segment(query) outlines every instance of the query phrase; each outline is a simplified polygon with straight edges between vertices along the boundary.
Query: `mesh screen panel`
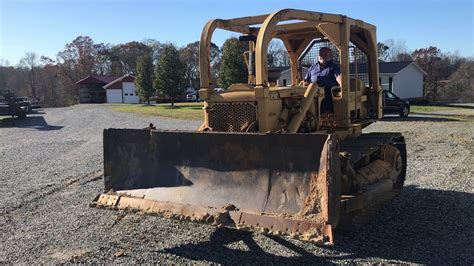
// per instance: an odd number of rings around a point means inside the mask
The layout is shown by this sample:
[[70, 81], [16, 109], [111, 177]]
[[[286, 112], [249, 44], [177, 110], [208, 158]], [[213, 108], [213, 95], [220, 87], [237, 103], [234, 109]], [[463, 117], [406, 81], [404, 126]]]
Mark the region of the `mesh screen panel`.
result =
[[257, 107], [255, 103], [251, 102], [239, 102], [235, 103], [218, 103], [212, 104], [211, 109], [209, 112], [209, 126], [215, 131], [238, 132], [243, 131], [251, 125], [257, 121]]
[[361, 50], [355, 46], [351, 44], [349, 48], [349, 61], [350, 63], [349, 68], [350, 78], [356, 78], [361, 80], [364, 82], [365, 86], [369, 86], [369, 76], [368, 59], [366, 54]]
[[[330, 48], [332, 52], [333, 62], [340, 65], [339, 52], [336, 46], [326, 39], [314, 39], [308, 46], [305, 51], [302, 55], [298, 60], [300, 72], [299, 78], [304, 78], [309, 67], [317, 62], [318, 60], [319, 51], [322, 47], [326, 47]], [[350, 42], [349, 53], [349, 68], [350, 78], [357, 78], [363, 81], [367, 87], [369, 85], [368, 64], [368, 59], [366, 54], [361, 50], [351, 43]]]
[[339, 64], [340, 60], [339, 59], [339, 51], [336, 46], [326, 39], [314, 39], [308, 46], [301, 56], [298, 61], [300, 69], [301, 74], [300, 78], [304, 78], [309, 67], [317, 62], [318, 62], [319, 50], [323, 47], [327, 47], [331, 49], [334, 63]]

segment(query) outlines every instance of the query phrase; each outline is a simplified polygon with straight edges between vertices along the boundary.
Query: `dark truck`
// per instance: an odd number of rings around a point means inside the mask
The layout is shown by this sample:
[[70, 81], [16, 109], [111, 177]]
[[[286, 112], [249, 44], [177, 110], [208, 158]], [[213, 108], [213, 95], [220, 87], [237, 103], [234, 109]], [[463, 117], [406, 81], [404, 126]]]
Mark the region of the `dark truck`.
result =
[[402, 99], [393, 93], [387, 90], [384, 90], [383, 95], [383, 113], [386, 114], [397, 114], [401, 117], [404, 118], [408, 117], [408, 116], [410, 112], [410, 105], [408, 101], [403, 99]]
[[22, 101], [18, 101], [13, 93], [8, 90], [0, 90], [0, 116], [12, 116], [13, 119], [16, 115], [16, 117], [21, 118], [26, 118], [26, 115], [28, 111], [28, 104]]

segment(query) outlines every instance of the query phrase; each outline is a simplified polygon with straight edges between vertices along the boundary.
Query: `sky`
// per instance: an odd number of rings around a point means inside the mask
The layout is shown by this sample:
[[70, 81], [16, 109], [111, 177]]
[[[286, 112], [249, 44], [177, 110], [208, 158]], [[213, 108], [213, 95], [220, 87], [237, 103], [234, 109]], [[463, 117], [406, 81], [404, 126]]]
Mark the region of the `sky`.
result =
[[[409, 50], [436, 45], [443, 52], [457, 52], [462, 56], [474, 56], [474, 19], [473, 0], [310, 0], [306, 1], [296, 0], [281, 1], [275, 0], [245, 0], [241, 1], [187, 0], [81, 0], [0, 0], [0, 62], [8, 60], [10, 65], [16, 65], [26, 52], [32, 52], [52, 58], [77, 36], [89, 36], [97, 43], [107, 43], [116, 44], [142, 40], [150, 38], [165, 42], [171, 42], [179, 46], [199, 40], [203, 26], [209, 19], [218, 18], [224, 19], [245, 16], [271, 13], [284, 8], [294, 8], [329, 13], [341, 14], [366, 21], [377, 26], [377, 37], [380, 42], [387, 39], [404, 40]], [[212, 40], [220, 46], [226, 38], [237, 35], [223, 31], [217, 31]]]

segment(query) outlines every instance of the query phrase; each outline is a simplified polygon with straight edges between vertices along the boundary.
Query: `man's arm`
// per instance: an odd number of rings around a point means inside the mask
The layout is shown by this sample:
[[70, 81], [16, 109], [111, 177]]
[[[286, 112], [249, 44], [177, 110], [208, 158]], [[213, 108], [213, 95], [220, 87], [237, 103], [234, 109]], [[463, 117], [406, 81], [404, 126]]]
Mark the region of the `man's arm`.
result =
[[312, 65], [308, 70], [304, 78], [298, 85], [301, 86], [308, 86], [311, 81], [311, 69]]
[[340, 69], [338, 65], [334, 65], [333, 68], [334, 72], [334, 76], [336, 80], [339, 85], [340, 87], [342, 83], [342, 77], [340, 71]]
[[336, 80], [340, 87], [342, 83], [342, 77], [340, 74], [336, 76]]

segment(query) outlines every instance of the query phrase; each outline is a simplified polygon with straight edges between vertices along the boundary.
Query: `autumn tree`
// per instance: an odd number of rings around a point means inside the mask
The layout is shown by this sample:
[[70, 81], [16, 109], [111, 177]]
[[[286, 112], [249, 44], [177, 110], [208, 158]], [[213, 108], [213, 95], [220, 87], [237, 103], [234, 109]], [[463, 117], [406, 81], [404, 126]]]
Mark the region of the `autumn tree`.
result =
[[108, 75], [112, 74], [112, 66], [111, 53], [112, 45], [110, 44], [105, 44], [101, 43], [95, 45], [95, 54], [96, 54], [94, 67], [92, 71], [93, 71], [94, 74], [101, 75]]
[[231, 84], [236, 83], [243, 83], [247, 82], [248, 74], [246, 65], [244, 61], [243, 53], [247, 50], [247, 42], [241, 42], [236, 38], [229, 38], [224, 42], [222, 50], [222, 54], [221, 65], [219, 73], [218, 82], [218, 86], [224, 88], [228, 88]]
[[186, 84], [185, 75], [185, 66], [180, 58], [178, 49], [172, 44], [164, 44], [160, 52], [160, 57], [158, 63], [155, 68], [155, 77], [154, 81], [156, 89], [162, 94], [167, 96], [171, 98], [171, 106], [174, 107], [174, 103], [177, 97], [181, 95], [184, 92]]
[[444, 100], [462, 102], [474, 102], [474, 60], [461, 59], [457, 68], [447, 81], [447, 82], [441, 89], [439, 95]]
[[110, 51], [110, 58], [114, 67], [115, 74], [119, 74], [118, 72], [122, 72], [120, 74], [125, 74], [127, 73], [132, 74], [136, 73], [137, 61], [139, 57], [144, 55], [148, 56], [152, 56], [152, 49], [144, 43], [134, 41], [126, 43], [114, 46]]
[[137, 61], [137, 71], [136, 78], [134, 82], [138, 90], [139, 96], [144, 99], [150, 104], [149, 98], [153, 95], [154, 91], [153, 86], [153, 66], [152, 57], [148, 55], [144, 55], [139, 57]]
[[96, 61], [98, 49], [97, 49], [99, 45], [95, 44], [92, 39], [88, 36], [79, 36], [72, 41], [72, 42], [65, 45], [65, 49], [57, 54], [57, 60], [59, 64], [60, 64], [66, 76], [67, 76], [74, 82], [81, 78], [94, 73], [94, 68], [96, 64]]
[[397, 55], [396, 61], [413, 61], [413, 59], [411, 55], [412, 54], [406, 53], [401, 53]]
[[433, 101], [436, 101], [437, 99], [438, 90], [440, 86], [439, 81], [445, 79], [449, 76], [449, 60], [446, 58], [442, 58], [441, 50], [436, 47], [432, 46], [426, 48], [417, 49], [412, 53], [412, 57], [416, 62], [427, 74], [425, 82], [425, 95], [431, 97]]

